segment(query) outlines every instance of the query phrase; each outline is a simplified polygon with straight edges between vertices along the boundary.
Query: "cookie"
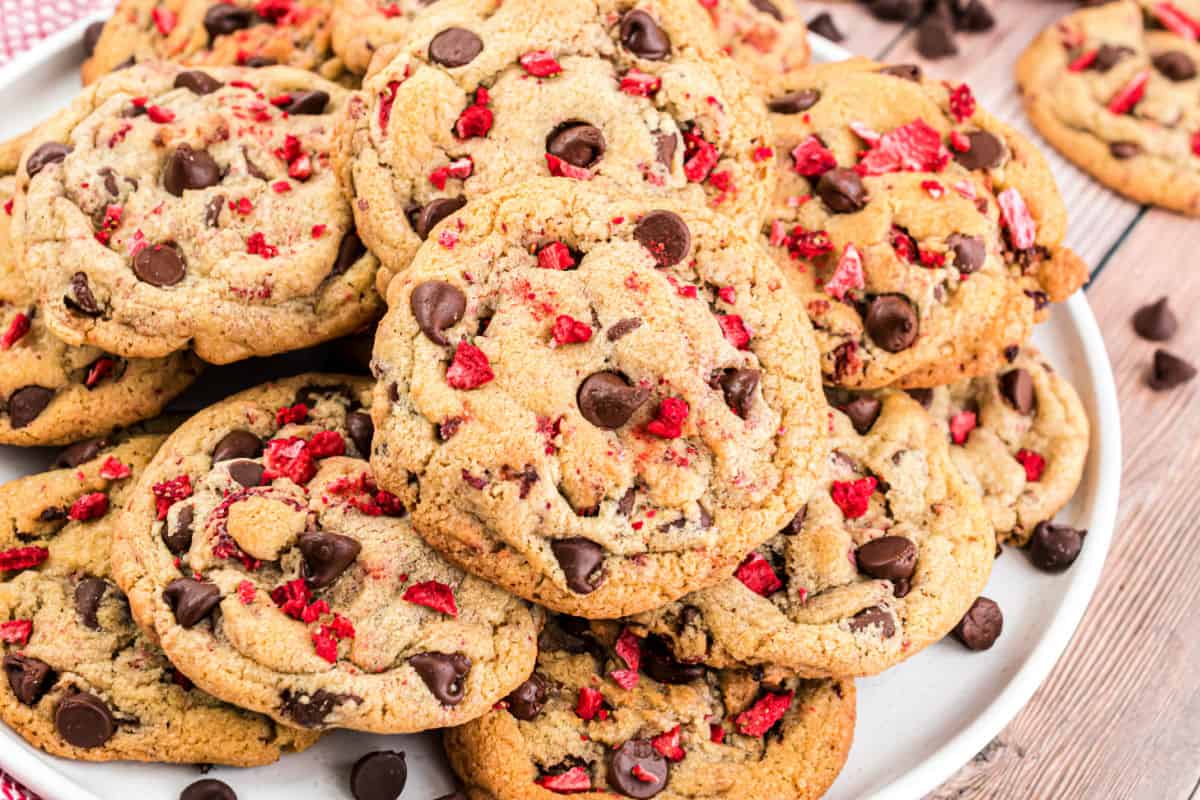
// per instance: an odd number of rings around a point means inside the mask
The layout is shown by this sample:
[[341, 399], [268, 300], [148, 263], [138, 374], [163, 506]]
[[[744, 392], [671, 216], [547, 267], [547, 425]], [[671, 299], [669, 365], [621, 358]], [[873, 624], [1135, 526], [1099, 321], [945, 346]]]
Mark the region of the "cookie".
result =
[[761, 672], [709, 669], [703, 665], [675, 663], [653, 640], [640, 639], [628, 630], [607, 630], [594, 637], [580, 619], [553, 619], [544, 632], [536, 671], [501, 707], [481, 719], [445, 732], [445, 750], [472, 800], [546, 800], [564, 794], [589, 800], [620, 797], [678, 800], [703, 798], [733, 800], [814, 800], [824, 794], [841, 770], [849, 751], [855, 722], [855, 686], [847, 679], [811, 681]]
[[69, 108], [39, 129], [19, 172], [13, 227], [22, 268], [36, 287], [42, 316], [51, 332], [71, 345], [87, 344], [129, 358], [157, 358], [191, 346], [206, 362], [221, 363], [296, 349], [349, 333], [373, 319], [382, 303], [374, 288], [376, 264], [355, 234], [349, 205], [328, 162], [336, 115], [343, 109], [348, 92], [307, 72], [282, 67], [191, 69], [159, 61], [117, 72], [88, 88]]
[[33, 292], [16, 264], [9, 234], [15, 178], [9, 175], [0, 178], [0, 196], [5, 204], [0, 211], [0, 444], [27, 445], [63, 444], [108, 433], [112, 430], [155, 416], [196, 378], [202, 366], [191, 352], [182, 351], [161, 359], [123, 359], [92, 347], [71, 347], [51, 334], [37, 311]]
[[361, 378], [309, 374], [250, 390], [199, 413], [175, 432], [147, 468], [131, 496], [114, 549], [115, 577], [128, 594], [135, 617], [156, 632], [169, 658], [206, 692], [290, 725], [314, 729], [339, 727], [397, 734], [458, 724], [482, 715], [530, 674], [536, 656], [537, 615], [524, 603], [446, 563], [412, 531], [406, 511], [413, 491], [398, 496], [377, 488], [364, 458], [372, 438], [370, 381]]
[[806, 66], [809, 62], [810, 53], [806, 26], [793, 3], [782, 0], [703, 0], [700, 4], [710, 17], [720, 47], [729, 54], [748, 78], [761, 90], [765, 90], [781, 75]]
[[184, 673], [173, 668], [155, 642], [134, 625], [125, 599], [111, 580], [110, 545], [120, 507], [166, 435], [139, 431], [110, 439], [83, 442], [63, 451], [51, 470], [0, 485], [0, 651], [4, 676], [0, 683], [0, 718], [27, 741], [50, 754], [87, 761], [125, 760], [250, 766], [272, 763], [285, 753], [302, 750], [314, 743], [317, 735], [278, 725], [266, 717], [229, 706], [194, 688]]
[[557, 610], [589, 617], [614, 617], [651, 608], [727, 576], [744, 554], [779, 529], [804, 504], [823, 462], [825, 417], [811, 334], [781, 274], [750, 232], [709, 211], [646, 198], [610, 195], [589, 184], [541, 179], [480, 197], [443, 223], [389, 292], [390, 311], [379, 326], [374, 354], [376, 443], [372, 463], [381, 486], [400, 493], [414, 480], [420, 485], [413, 523], [423, 537], [455, 563], [528, 599]]
[[1088, 417], [1077, 392], [1066, 379], [1054, 371], [1036, 350], [1026, 347], [1009, 366], [1000, 372], [915, 394], [942, 427], [951, 445], [951, 457], [968, 484], [981, 494], [1000, 541], [1024, 546], [1039, 523], [1052, 519], [1071, 499], [1081, 480], [1089, 445], [1090, 429]]
[[409, 30], [412, 19], [437, 0], [334, 0], [334, 12], [332, 16], [331, 37], [332, 47], [348, 70], [357, 75], [365, 74], [376, 52], [386, 46], [403, 42]]
[[883, 67], [863, 59], [811, 67], [781, 79], [780, 90], [769, 99], [779, 179], [763, 235], [799, 293], [816, 330], [825, 382], [860, 390], [890, 385], [931, 386], [994, 371], [1005, 363], [1005, 351], [1027, 340], [1034, 322], [1046, 316], [1045, 303], [1063, 301], [1087, 279], [1086, 264], [1062, 244], [1066, 229], [1066, 211], [1046, 161], [1026, 139], [979, 108], [968, 86], [923, 79], [917, 66]]
[[314, 72], [335, 81], [345, 72], [330, 48], [331, 0], [122, 0], [106, 22], [80, 72], [85, 86], [113, 71], [148, 61], [165, 60], [202, 67], [232, 66], [261, 67], [280, 64]]
[[1136, 3], [1128, 0], [1076, 11], [1039, 35], [1019, 59], [1015, 73], [1029, 118], [1040, 133], [1066, 157], [1103, 184], [1136, 201], [1161, 206], [1187, 215], [1200, 216], [1200, 79], [1196, 76], [1200, 59], [1200, 2], [1193, 0]]
[[633, 0], [441, 0], [413, 19], [406, 43], [380, 52], [374, 69], [347, 109], [336, 162], [355, 198], [354, 211], [363, 240], [382, 262], [381, 287], [408, 264], [437, 222], [468, 200], [532, 177], [556, 176], [568, 183], [616, 186], [650, 197], [707, 206], [745, 225], [758, 224], [774, 179], [762, 102], [718, 48], [703, 10], [694, 0], [655, 0], [634, 6]]
[[994, 558], [995, 537], [979, 495], [957, 472], [941, 427], [904, 393], [892, 391], [879, 396], [833, 397], [842, 410], [831, 410], [832, 450], [822, 482], [805, 507], [777, 536], [750, 554], [727, 582], [631, 620], [639, 632], [661, 636], [676, 657], [686, 661], [701, 660], [719, 667], [771, 665], [805, 676], [867, 676], [895, 665], [949, 634], [986, 585]]

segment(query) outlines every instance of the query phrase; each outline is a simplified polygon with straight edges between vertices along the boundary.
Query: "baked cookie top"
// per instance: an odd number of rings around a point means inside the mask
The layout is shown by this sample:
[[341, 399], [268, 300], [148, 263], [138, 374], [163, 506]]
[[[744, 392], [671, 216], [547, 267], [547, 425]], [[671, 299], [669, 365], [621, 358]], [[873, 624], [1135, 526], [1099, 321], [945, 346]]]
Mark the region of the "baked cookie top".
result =
[[571, 184], [603, 184], [675, 201], [707, 206], [746, 225], [757, 225], [775, 179], [763, 106], [750, 85], [718, 49], [702, 8], [693, 0], [569, 0], [441, 0], [413, 19], [406, 43], [381, 53], [361, 92], [350, 103], [337, 156], [340, 169], [355, 198], [354, 211], [363, 239], [384, 264], [380, 286], [404, 268], [437, 222], [472, 198], [532, 177], [555, 176]]
[[198, 358], [184, 350], [163, 359], [124, 359], [91, 347], [70, 347], [51, 334], [36, 310], [34, 292], [17, 266], [10, 235], [15, 176], [0, 176], [0, 284], [0, 443], [22, 445], [63, 444], [98, 435], [152, 417], [194, 380], [201, 368]]
[[138, 431], [105, 440], [87, 440], [64, 450], [51, 470], [0, 485], [0, 650], [4, 677], [0, 684], [0, 718], [33, 745], [55, 755], [89, 761], [127, 760], [252, 766], [271, 763], [284, 753], [307, 748], [317, 736], [276, 724], [266, 717], [229, 706], [193, 688], [185, 674], [173, 668], [152, 638], [135, 627], [124, 597], [111, 581], [110, 546], [119, 511], [138, 476], [166, 436]]
[[876, 397], [834, 398], [845, 410], [831, 410], [832, 448], [823, 480], [802, 511], [771, 540], [748, 556], [728, 581], [632, 620], [639, 632], [657, 634], [669, 642], [676, 657], [686, 661], [700, 660], [719, 666], [772, 665], [808, 676], [862, 676], [880, 673], [949, 634], [984, 588], [994, 559], [995, 537], [979, 496], [957, 472], [941, 428], [913, 399], [897, 391]]
[[814, 800], [824, 794], [839, 773], [850, 749], [855, 719], [855, 687], [849, 679], [810, 681], [776, 675], [774, 671], [719, 670], [674, 661], [659, 644], [610, 625], [593, 636], [582, 619], [553, 619], [542, 634], [537, 670], [502, 706], [481, 719], [445, 732], [445, 747], [451, 763], [474, 800], [549, 800], [564, 795], [591, 800], [616, 796], [665, 800]]
[[121, 0], [81, 69], [85, 86], [113, 71], [148, 61], [165, 60], [196, 66], [244, 66], [253, 68], [274, 65], [289, 66], [319, 73], [327, 79], [338, 79], [344, 71], [330, 49], [331, 0]]
[[84, 91], [69, 108], [38, 129], [20, 169], [12, 222], [21, 267], [37, 290], [41, 314], [51, 332], [71, 345], [88, 344], [125, 357], [156, 358], [192, 346], [203, 359], [218, 363], [299, 348], [350, 332], [372, 319], [382, 303], [374, 288], [376, 264], [355, 235], [349, 205], [328, 162], [336, 114], [343, 108], [348, 92], [312, 74], [284, 67], [191, 69], [159, 61], [116, 72]]
[[535, 659], [537, 620], [527, 604], [449, 565], [412, 532], [405, 507], [411, 503], [411, 489], [401, 497], [377, 488], [364, 458], [372, 438], [370, 381], [346, 376], [306, 375], [246, 391], [200, 413], [176, 430], [146, 470], [132, 493], [114, 551], [116, 578], [129, 594], [134, 616], [157, 633], [170, 659], [201, 687], [219, 697], [291, 725], [313, 729], [335, 727], [401, 733], [460, 724], [482, 714], [529, 675]]
[[1176, 0], [1169, 2], [1124, 2], [1078, 10], [1042, 33], [1019, 59], [1016, 74], [1028, 116], [1041, 134], [1064, 155], [1102, 183], [1139, 202], [1158, 205], [1189, 215], [1200, 215], [1200, 78], [1196, 77], [1200, 56], [1200, 1]]
[[765, 92], [780, 75], [807, 66], [811, 52], [807, 38], [807, 29], [794, 3], [784, 0], [697, 0], [710, 18], [720, 47], [730, 55], [744, 73], [760, 91]]
[[726, 576], [745, 553], [778, 530], [803, 505], [823, 462], [825, 417], [810, 330], [778, 269], [749, 232], [704, 209], [605, 193], [587, 185], [544, 178], [478, 198], [442, 223], [389, 293], [390, 311], [380, 324], [374, 355], [376, 444], [372, 461], [380, 485], [400, 493], [415, 479], [420, 489], [413, 522], [423, 537], [453, 561], [523, 597], [555, 609], [590, 617], [612, 617], [650, 608]]
[[1011, 365], [997, 373], [913, 394], [941, 425], [951, 443], [951, 456], [967, 483], [980, 493], [1000, 540], [1024, 546], [1039, 523], [1052, 519], [1071, 499], [1081, 480], [1089, 445], [1090, 427], [1086, 412], [1074, 387], [1045, 361], [1040, 353], [1027, 346]]
[[412, 19], [438, 0], [333, 0], [334, 8], [331, 31], [333, 48], [349, 71], [358, 75], [365, 73], [376, 52], [385, 46], [403, 42], [409, 30]]
[[1088, 271], [1080, 259], [1062, 244], [1066, 229], [1065, 208], [1047, 164], [1030, 142], [979, 108], [968, 86], [923, 79], [915, 66], [883, 67], [862, 58], [813, 67], [786, 76], [769, 99], [779, 180], [763, 234], [799, 292], [816, 329], [825, 381], [848, 388], [875, 388], [887, 385], [930, 386], [994, 370], [1004, 363], [1004, 350], [1023, 344], [1046, 302], [1062, 301], [1081, 285]]

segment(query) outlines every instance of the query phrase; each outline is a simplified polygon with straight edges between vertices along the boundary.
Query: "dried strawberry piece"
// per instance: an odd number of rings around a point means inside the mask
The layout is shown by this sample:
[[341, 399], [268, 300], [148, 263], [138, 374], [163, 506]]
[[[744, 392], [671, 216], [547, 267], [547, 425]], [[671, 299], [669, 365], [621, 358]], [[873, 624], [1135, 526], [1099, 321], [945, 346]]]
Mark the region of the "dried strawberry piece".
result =
[[249, 605], [254, 601], [256, 594], [256, 589], [254, 584], [248, 580], [241, 580], [237, 586], [237, 595], [240, 602], [244, 605]]
[[681, 746], [681, 728], [679, 724], [672, 729], [652, 738], [651, 743], [654, 749], [660, 754], [669, 760], [675, 762], [681, 761], [685, 756], [685, 752]]
[[920, 187], [933, 199], [939, 199], [944, 196], [946, 190], [943, 184], [935, 180], [926, 180], [921, 182]]
[[829, 295], [839, 300], [844, 299], [848, 291], [865, 288], [865, 279], [861, 254], [853, 244], [847, 244], [832, 276], [825, 282], [824, 291]]
[[1020, 192], [1014, 187], [1003, 191], [997, 196], [1004, 222], [1009, 234], [1010, 240], [1014, 248], [1018, 250], [1025, 250], [1034, 246], [1036, 239], [1036, 224]]
[[595, 719], [602, 709], [604, 699], [602, 694], [597, 690], [585, 686], [580, 688], [575, 711], [580, 718], [589, 721]]
[[908, 233], [898, 226], [893, 226], [890, 232], [889, 237], [890, 243], [898, 258], [906, 262], [911, 263], [918, 257], [918, 247], [913, 239]]
[[436, 581], [427, 581], [412, 585], [403, 593], [403, 599], [408, 602], [428, 607], [452, 617], [458, 617], [458, 611], [453, 591], [449, 585]]
[[0, 339], [0, 350], [8, 350], [22, 338], [27, 334], [31, 326], [31, 321], [29, 316], [22, 312], [17, 314], [13, 319], [6, 331]]
[[567, 246], [561, 242], [552, 242], [541, 249], [537, 254], [538, 266], [544, 269], [566, 270], [576, 265], [575, 259]]
[[918, 255], [919, 260], [922, 265], [928, 267], [943, 267], [945, 264], [946, 254], [942, 252], [938, 252], [927, 250], [921, 250]]
[[298, 485], [306, 485], [316, 473], [316, 468], [305, 440], [299, 437], [274, 438], [267, 443], [265, 457], [266, 470], [263, 477], [264, 482], [269, 482], [278, 477], [286, 477]]
[[861, 517], [868, 511], [870, 498], [877, 487], [877, 479], [871, 476], [851, 481], [833, 481], [830, 491], [831, 497], [847, 519], [856, 519]]
[[614, 648], [617, 654], [627, 665], [626, 669], [613, 670], [609, 673], [611, 678], [623, 688], [631, 691], [637, 684], [639, 680], [638, 670], [640, 666], [641, 656], [641, 641], [630, 629], [624, 629], [615, 644]]
[[152, 492], [155, 498], [156, 508], [156, 519], [161, 520], [165, 519], [171, 506], [177, 502], [191, 496], [193, 491], [189, 475], [184, 474], [172, 479], [155, 484], [152, 488]]
[[108, 204], [105, 209], [105, 215], [100, 225], [100, 229], [94, 234], [96, 240], [105, 245], [109, 244], [113, 232], [119, 227], [123, 214], [123, 206], [116, 204]]
[[719, 744], [723, 743], [725, 738], [725, 730], [721, 725], [714, 723], [710, 723], [710, 741]]
[[115, 359], [105, 356], [98, 359], [90, 365], [84, 379], [84, 385], [89, 389], [93, 388], [112, 373], [116, 364]]
[[975, 413], [971, 411], [962, 411], [950, 418], [949, 425], [952, 440], [954, 444], [961, 445], [965, 443], [970, 433], [977, 425], [977, 418]]
[[486, 88], [478, 87], [474, 103], [463, 110], [455, 124], [454, 129], [459, 139], [468, 139], [478, 137], [485, 137], [491, 130], [494, 120], [492, 111], [487, 107], [488, 95]]
[[1122, 115], [1131, 111], [1141, 101], [1145, 94], [1151, 72], [1148, 68], [1140, 71], [1111, 99], [1108, 105], [1108, 109], [1112, 114]]
[[293, 618], [297, 619], [301, 618], [311, 599], [311, 592], [305, 580], [300, 577], [277, 587], [270, 592], [270, 598], [284, 613]]
[[443, 190], [449, 178], [464, 180], [472, 175], [474, 166], [473, 160], [467, 156], [452, 161], [448, 164], [438, 168], [430, 175], [430, 181], [438, 190]]
[[1171, 2], [1160, 2], [1151, 7], [1151, 12], [1164, 27], [1176, 34], [1192, 41], [1200, 40], [1200, 21], [1191, 17]]
[[151, 13], [154, 24], [159, 33], [163, 36], [169, 36], [171, 32], [175, 29], [178, 19], [177, 15], [169, 9], [161, 7], [155, 7]]
[[24, 619], [19, 620], [11, 620], [0, 623], [0, 641], [5, 643], [23, 645], [27, 644], [33, 629], [33, 624], [32, 620]]
[[118, 480], [126, 478], [131, 475], [131, 468], [121, 462], [115, 456], [108, 456], [101, 466], [99, 473], [100, 477], [109, 480]]
[[1093, 49], [1084, 52], [1077, 57], [1068, 64], [1068, 70], [1072, 72], [1081, 72], [1091, 67], [1098, 57], [1099, 49]]
[[612, 670], [609, 674], [613, 681], [626, 690], [631, 690], [636, 687], [639, 681], [639, 676], [637, 672], [633, 670], [624, 669]]
[[312, 602], [304, 608], [300, 616], [301, 621], [310, 624], [316, 621], [324, 615], [329, 614], [331, 610], [327, 601], [323, 599]]
[[751, 335], [746, 326], [743, 319], [738, 315], [717, 315], [717, 320], [727, 341], [739, 350], [747, 349], [750, 341]]
[[689, 182], [703, 182], [709, 175], [719, 160], [719, 154], [716, 147], [699, 136], [690, 132], [684, 134], [685, 144], [684, 169], [685, 176]]
[[829, 150], [817, 136], [811, 135], [794, 147], [791, 153], [794, 163], [794, 170], [801, 175], [808, 177], [818, 176], [832, 169], [837, 166], [836, 156]]
[[522, 55], [518, 60], [523, 69], [530, 75], [536, 77], [548, 77], [562, 73], [562, 65], [546, 50], [536, 50]]
[[951, 157], [938, 132], [922, 120], [918, 118], [883, 135], [877, 144], [863, 156], [856, 168], [861, 175], [874, 176], [901, 171], [914, 171], [937, 172], [946, 166]]
[[1026, 449], [1020, 449], [1015, 455], [1016, 460], [1021, 463], [1025, 470], [1027, 480], [1031, 482], [1036, 482], [1040, 480], [1044, 472], [1046, 466], [1046, 462], [1043, 456], [1036, 452]]
[[722, 301], [732, 305], [736, 303], [737, 295], [735, 287], [731, 286], [724, 286], [719, 288], [717, 294]]
[[785, 714], [791, 705], [794, 698], [794, 691], [789, 691], [785, 693], [766, 693], [755, 704], [735, 718], [735, 724], [739, 732], [744, 735], [759, 737], [767, 733]]
[[247, 238], [247, 253], [258, 255], [265, 259], [269, 259], [278, 255], [278, 248], [267, 243], [265, 236], [262, 232], [254, 232]]
[[689, 414], [690, 409], [688, 403], [681, 398], [667, 397], [662, 400], [657, 411], [656, 418], [647, 424], [646, 430], [653, 435], [665, 439], [674, 439], [682, 435], [682, 426]]
[[398, 89], [402, 81], [395, 80], [388, 83], [384, 91], [381, 92], [379, 98], [379, 105], [378, 118], [380, 129], [386, 131]]
[[976, 101], [968, 85], [964, 83], [952, 89], [949, 98], [949, 108], [956, 121], [961, 123], [973, 115], [977, 107]]
[[451, 363], [446, 372], [446, 381], [453, 389], [468, 390], [474, 389], [493, 380], [494, 376], [490, 363], [485, 353], [479, 348], [464, 341], [459, 341]]
[[305, 422], [308, 417], [309, 409], [307, 405], [303, 403], [298, 403], [289, 407], [282, 407], [277, 409], [275, 417], [276, 424], [279, 428], [289, 424], [297, 424]]
[[306, 448], [310, 456], [314, 459], [320, 459], [343, 455], [345, 451], [345, 441], [341, 434], [334, 431], [325, 430], [315, 433], [308, 443]]
[[808, 231], [797, 225], [791, 235], [787, 237], [785, 243], [792, 258], [800, 258], [811, 260], [833, 251], [833, 243], [826, 231]]
[[646, 783], [655, 783], [659, 782], [659, 778], [658, 778], [638, 764], [634, 764], [630, 772], [639, 782]]
[[648, 97], [657, 92], [661, 87], [662, 83], [661, 78], [640, 71], [636, 69], [631, 69], [620, 78], [620, 90], [630, 95]]
[[971, 148], [971, 143], [969, 138], [960, 131], [955, 130], [950, 133], [949, 138], [950, 147], [956, 151], [962, 153], [969, 152]]
[[175, 119], [175, 115], [173, 111], [156, 105], [151, 105], [146, 107], [146, 113], [150, 120], [158, 124], [165, 124], [171, 122]]
[[758, 552], [752, 552], [739, 566], [735, 573], [735, 577], [751, 590], [763, 597], [767, 597], [781, 589], [783, 585], [768, 560]]
[[576, 766], [565, 772], [557, 775], [546, 775], [536, 779], [535, 783], [553, 792], [561, 794], [590, 791], [591, 787], [590, 776], [583, 767]]
[[255, 5], [255, 13], [259, 16], [272, 22], [277, 25], [281, 23], [287, 16], [293, 12], [293, 5], [292, 0], [260, 0]]
[[338, 639], [328, 626], [323, 625], [311, 633], [311, 637], [317, 655], [323, 659], [330, 663], [336, 663], [337, 659], [337, 653]]
[[305, 181], [311, 177], [313, 170], [311, 157], [307, 154], [302, 154], [289, 163], [288, 174], [291, 178], [302, 181]]
[[590, 180], [593, 176], [592, 171], [586, 168], [576, 166], [550, 153], [545, 154], [548, 170], [553, 177], [565, 177], [578, 180]]
[[73, 503], [68, 511], [68, 518], [75, 521], [86, 521], [102, 517], [107, 513], [109, 506], [109, 500], [106, 494], [99, 492], [93, 492], [82, 496]]
[[1192, 135], [1191, 140], [1191, 150], [1194, 155], [1200, 156], [1200, 130]]
[[555, 342], [560, 345], [575, 343], [584, 343], [591, 339], [593, 332], [590, 326], [567, 315], [558, 315], [553, 326], [553, 337]]
[[38, 566], [44, 562], [49, 556], [49, 550], [45, 548], [36, 546], [27, 546], [8, 549], [0, 552], [0, 572], [22, 570]]

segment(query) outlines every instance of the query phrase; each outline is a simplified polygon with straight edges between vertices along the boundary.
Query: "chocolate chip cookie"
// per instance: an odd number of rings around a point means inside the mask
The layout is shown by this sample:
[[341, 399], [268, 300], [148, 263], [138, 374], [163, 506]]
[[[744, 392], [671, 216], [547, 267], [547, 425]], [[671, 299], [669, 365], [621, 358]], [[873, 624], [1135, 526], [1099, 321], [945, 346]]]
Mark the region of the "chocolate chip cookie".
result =
[[1081, 479], [1088, 451], [1090, 428], [1087, 414], [1074, 387], [1058, 373], [1033, 348], [1024, 348], [1011, 364], [997, 373], [914, 394], [943, 428], [951, 444], [951, 457], [968, 484], [981, 494], [1000, 541], [1024, 546], [1039, 523], [1050, 520], [1071, 499]]
[[200, 687], [225, 700], [302, 728], [343, 727], [380, 732], [408, 732], [460, 724], [483, 714], [531, 673], [536, 653], [537, 617], [526, 604], [446, 563], [411, 530], [406, 509], [413, 502], [411, 488], [398, 496], [378, 487], [364, 458], [373, 438], [370, 381], [346, 376], [307, 375], [252, 389], [199, 413], [176, 431], [147, 468], [132, 493], [114, 551], [115, 572], [140, 623], [154, 630], [171, 660]]
[[349, 71], [358, 75], [365, 73], [376, 52], [383, 47], [403, 42], [409, 30], [412, 19], [437, 0], [334, 0], [331, 34], [333, 48]]
[[766, 90], [780, 75], [807, 66], [810, 55], [806, 26], [794, 3], [784, 0], [701, 0], [700, 4], [710, 17], [720, 47], [731, 56], [746, 76], [761, 90]]
[[1193, 0], [1136, 3], [1129, 0], [1076, 11], [1041, 34], [1018, 61], [1016, 75], [1028, 114], [1035, 127], [1060, 152], [1105, 185], [1139, 202], [1152, 204], [1190, 215], [1200, 215], [1200, 79], [1196, 78], [1200, 57], [1200, 2]]
[[881, 395], [832, 396], [839, 409], [831, 410], [832, 450], [821, 486], [810, 497], [806, 507], [773, 538], [742, 561], [731, 580], [631, 620], [639, 632], [660, 635], [677, 657], [685, 661], [701, 660], [717, 666], [771, 665], [809, 676], [862, 676], [880, 673], [949, 634], [986, 585], [994, 558], [995, 537], [979, 495], [956, 471], [942, 429], [911, 397], [891, 390]]
[[331, 0], [121, 0], [111, 18], [107, 21], [81, 71], [85, 86], [113, 71], [148, 61], [167, 60], [195, 66], [244, 66], [253, 68], [279, 64], [316, 72], [333, 81], [341, 77], [344, 69], [330, 49]]
[[419, 484], [413, 523], [421, 535], [454, 562], [528, 599], [561, 611], [592, 617], [612, 617], [649, 609], [727, 576], [744, 554], [783, 526], [806, 501], [823, 463], [825, 416], [810, 329], [777, 267], [749, 232], [704, 209], [607, 193], [592, 185], [545, 178], [480, 197], [441, 224], [389, 292], [390, 312], [380, 324], [372, 365], [378, 379], [374, 411], [377, 436], [372, 463], [381, 486], [399, 493]]
[[316, 735], [279, 725], [266, 717], [228, 706], [194, 688], [184, 673], [172, 667], [154, 641], [133, 624], [125, 598], [111, 580], [110, 543], [122, 503], [165, 435], [140, 432], [104, 440], [85, 441], [64, 450], [50, 471], [0, 485], [0, 651], [4, 676], [0, 683], [0, 718], [30, 743], [54, 755], [89, 761], [131, 760], [252, 766], [274, 762], [284, 753], [304, 749], [316, 741]]
[[382, 303], [374, 288], [376, 264], [356, 235], [348, 202], [328, 161], [336, 114], [343, 109], [348, 92], [309, 73], [284, 67], [193, 69], [157, 61], [114, 73], [88, 89], [66, 110], [39, 129], [22, 162], [13, 214], [14, 237], [23, 269], [37, 290], [41, 315], [52, 333], [72, 345], [90, 345], [125, 357], [156, 358], [192, 346], [200, 357], [215, 364], [295, 349], [349, 333], [373, 319]]
[[355, 198], [354, 211], [363, 240], [382, 260], [381, 286], [406, 267], [436, 223], [471, 199], [531, 177], [554, 176], [571, 185], [600, 184], [624, 188], [646, 196], [709, 206], [747, 226], [758, 224], [775, 177], [762, 101], [718, 48], [703, 10], [694, 0], [653, 0], [636, 4], [631, 0], [441, 0], [413, 19], [406, 43], [379, 54], [376, 67], [350, 104], [337, 156], [339, 167]]
[[855, 719], [855, 685], [848, 679], [810, 681], [775, 674], [775, 670], [746, 671], [720, 670], [673, 661], [659, 642], [610, 625], [593, 636], [581, 619], [555, 618], [543, 633], [536, 672], [496, 710], [481, 719], [445, 733], [445, 746], [452, 765], [475, 800], [546, 800], [561, 795], [597, 800], [614, 796], [668, 800], [814, 800], [824, 794], [841, 770], [850, 748]]
[[68, 346], [51, 334], [36, 310], [34, 294], [16, 264], [9, 234], [15, 178], [9, 174], [0, 178], [0, 270], [0, 443], [22, 445], [63, 444], [94, 436], [155, 416], [199, 375], [201, 364], [190, 352], [182, 351], [161, 359], [123, 359], [95, 348]]
[[1063, 301], [1083, 283], [1088, 269], [1062, 242], [1066, 229], [1066, 210], [1043, 156], [1024, 138], [979, 108], [969, 86], [923, 79], [917, 66], [884, 67], [858, 58], [847, 62], [815, 66], [783, 78], [778, 92], [768, 98], [780, 178], [763, 234], [800, 294], [815, 326], [825, 382], [848, 388], [874, 388], [888, 385], [931, 386], [994, 371], [1004, 363], [1005, 350], [1023, 343], [1048, 302]]

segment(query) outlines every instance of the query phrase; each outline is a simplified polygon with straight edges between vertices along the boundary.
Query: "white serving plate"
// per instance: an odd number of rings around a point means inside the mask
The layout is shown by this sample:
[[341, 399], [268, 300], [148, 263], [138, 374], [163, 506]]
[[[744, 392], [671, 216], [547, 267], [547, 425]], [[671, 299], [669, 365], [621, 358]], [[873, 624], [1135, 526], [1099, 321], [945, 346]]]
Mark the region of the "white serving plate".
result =
[[[1092, 422], [1091, 451], [1081, 488], [1059, 519], [1090, 531], [1081, 557], [1067, 574], [1052, 576], [1036, 571], [1021, 552], [1009, 549], [997, 562], [986, 594], [998, 602], [1005, 613], [1004, 634], [990, 651], [973, 654], [953, 641], [941, 642], [884, 675], [859, 682], [859, 722], [849, 762], [828, 796], [829, 800], [910, 800], [934, 789], [993, 739], [1030, 699], [1068, 645], [1096, 587], [1113, 533], [1121, 476], [1120, 423], [1115, 386], [1101, 334], [1081, 292], [1055, 310], [1033, 339], [1048, 358], [1079, 390]], [[410, 776], [403, 798], [430, 800], [455, 788], [436, 734], [390, 737], [337, 731], [303, 755], [285, 758], [276, 765], [248, 770], [218, 768], [209, 773], [233, 785], [242, 800], [296, 800], [300, 798], [350, 798], [346, 780], [352, 763], [362, 754], [379, 747], [406, 751]], [[0, 765], [48, 800], [126, 800], [133, 794], [154, 800], [177, 797], [181, 789], [200, 775], [196, 768], [122, 763], [100, 765], [77, 763], [46, 756], [0, 725]], [[78, 89], [79, 38], [89, 18], [59, 33], [0, 72], [0, 106], [9, 112], [0, 123], [0, 137], [15, 136], [68, 102]], [[0, 447], [0, 481], [18, 477], [47, 463], [48, 453]], [[850, 54], [818, 37], [812, 37], [814, 55], [819, 62], [841, 60]], [[246, 371], [209, 372], [206, 389], [220, 376], [224, 385], [246, 384]], [[295, 358], [274, 363], [275, 370], [302, 369]], [[265, 372], [256, 364], [253, 376], [262, 380]]]

